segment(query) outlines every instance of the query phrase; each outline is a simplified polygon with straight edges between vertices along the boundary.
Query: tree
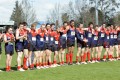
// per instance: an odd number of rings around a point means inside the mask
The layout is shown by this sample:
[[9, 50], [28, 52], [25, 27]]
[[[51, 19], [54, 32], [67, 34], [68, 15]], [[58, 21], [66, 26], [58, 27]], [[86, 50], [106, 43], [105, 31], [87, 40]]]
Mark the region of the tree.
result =
[[15, 22], [15, 26], [16, 24], [15, 28], [17, 28], [17, 26], [20, 22], [24, 21], [23, 16], [23, 10], [21, 6], [21, 4], [20, 6], [18, 1], [15, 2], [15, 7], [10, 18], [10, 20], [16, 21]]
[[68, 21], [67, 22], [69, 21], [69, 17], [67, 13], [63, 13], [62, 16], [62, 22]]
[[30, 5], [29, 1], [28, 0], [24, 0], [20, 3], [17, 1], [16, 0], [15, 7], [16, 8], [14, 8], [11, 16], [10, 19], [11, 20], [15, 21], [15, 24], [17, 27], [20, 22], [24, 22], [24, 21], [28, 23], [29, 24], [30, 24], [36, 21], [36, 16], [35, 12], [31, 6]]
[[[103, 16], [103, 21], [106, 22], [104, 21], [109, 22], [110, 18], [112, 18], [115, 14], [113, 13], [115, 13], [117, 8], [118, 8], [120, 4], [120, 0], [98, 0], [98, 8], [101, 12], [102, 10]], [[95, 4], [95, 0], [90, 0], [90, 4], [93, 4], [94, 7]]]

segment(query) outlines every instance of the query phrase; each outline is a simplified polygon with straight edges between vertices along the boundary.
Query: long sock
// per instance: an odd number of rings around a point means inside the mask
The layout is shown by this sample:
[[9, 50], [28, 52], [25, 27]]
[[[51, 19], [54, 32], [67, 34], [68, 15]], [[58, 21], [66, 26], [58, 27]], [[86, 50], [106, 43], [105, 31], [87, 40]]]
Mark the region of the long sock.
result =
[[85, 63], [87, 55], [85, 52], [83, 56], [83, 60]]
[[8, 70], [11, 70], [11, 66], [8, 66]]
[[104, 54], [103, 59], [106, 59], [106, 55], [105, 56]]
[[40, 64], [36, 63], [36, 67], [40, 66], [38, 65]]
[[43, 64], [39, 63], [39, 67], [43, 66], [41, 65]]
[[110, 55], [108, 55], [108, 59], [110, 59]]
[[90, 52], [87, 52], [88, 61], [90, 61]]
[[84, 62], [84, 56], [81, 56], [81, 62]]
[[73, 63], [73, 53], [70, 53], [70, 63]]
[[55, 59], [53, 63], [56, 64], [57, 64], [57, 61]]
[[6, 67], [6, 71], [9, 71], [9, 67], [7, 65]]
[[66, 57], [66, 63], [69, 63], [69, 54], [67, 52]]
[[27, 63], [27, 59], [28, 58], [24, 57], [23, 62], [23, 66], [27, 66], [26, 63]]

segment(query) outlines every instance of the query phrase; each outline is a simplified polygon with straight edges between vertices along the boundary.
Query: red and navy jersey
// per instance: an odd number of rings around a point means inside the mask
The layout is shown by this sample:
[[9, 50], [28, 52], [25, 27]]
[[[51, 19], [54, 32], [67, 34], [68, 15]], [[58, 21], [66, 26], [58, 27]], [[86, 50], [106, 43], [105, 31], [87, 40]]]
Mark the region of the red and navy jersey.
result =
[[80, 29], [81, 28], [76, 28], [76, 34], [77, 42], [80, 43], [78, 42], [83, 42], [83, 40], [85, 37], [86, 39], [85, 34], [84, 30]]
[[[16, 30], [19, 31], [19, 35], [20, 37], [24, 35], [25, 35], [25, 31], [23, 29], [19, 30], [21, 29]], [[23, 41], [23, 39], [19, 39], [18, 41], [16, 38], [16, 43], [22, 43]]]
[[54, 38], [55, 40], [55, 45], [58, 45], [60, 40], [60, 33], [56, 31], [55, 32]]
[[93, 33], [93, 38], [92, 42], [93, 44], [97, 44], [98, 42], [98, 33], [100, 33], [96, 30], [94, 30]]
[[50, 30], [47, 30], [46, 28], [45, 33], [45, 43], [49, 43], [50, 41], [50, 36], [49, 33], [50, 35]]
[[49, 32], [49, 41], [50, 45], [53, 45], [55, 41], [54, 37], [55, 35], [55, 31], [51, 30]]
[[[9, 33], [4, 34], [6, 35], [7, 40], [14, 40], [14, 35]], [[9, 42], [4, 44], [6, 45], [4, 46], [9, 45], [13, 45], [13, 43]]]
[[117, 38], [119, 42], [120, 40], [120, 29], [118, 29], [117, 34]]
[[110, 32], [110, 45], [113, 45], [114, 43], [114, 29], [111, 29]]
[[67, 37], [67, 29], [63, 27], [61, 27], [60, 30], [60, 39], [64, 41], [66, 41]]
[[88, 30], [85, 30], [86, 39], [88, 40], [88, 43], [92, 41], [93, 36], [92, 31], [94, 30], [88, 27]]
[[36, 37], [36, 43], [38, 44], [36, 44], [38, 48], [43, 47], [45, 43], [45, 30], [43, 30], [39, 29], [38, 32], [37, 36]]
[[31, 29], [28, 35], [28, 40], [32, 41], [32, 44], [36, 45], [36, 41], [37, 31], [32, 29]]
[[103, 41], [105, 36], [105, 28], [101, 27], [99, 32], [98, 35], [99, 39], [98, 37], [99, 41]]
[[109, 44], [110, 38], [110, 31], [109, 30], [105, 30], [105, 33], [104, 42], [108, 42]]
[[71, 41], [69, 42], [74, 42], [75, 40], [75, 27], [68, 26], [70, 27], [69, 28], [67, 32], [67, 40]]
[[114, 44], [118, 43], [117, 39], [118, 37], [117, 33], [118, 35], [118, 30], [114, 30], [114, 42], [113, 40]]

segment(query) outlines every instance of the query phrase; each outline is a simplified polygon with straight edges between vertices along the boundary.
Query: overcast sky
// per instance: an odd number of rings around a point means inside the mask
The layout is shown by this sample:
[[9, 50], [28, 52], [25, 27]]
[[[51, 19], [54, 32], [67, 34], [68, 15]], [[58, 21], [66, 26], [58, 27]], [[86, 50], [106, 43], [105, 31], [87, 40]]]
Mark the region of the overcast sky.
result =
[[[55, 4], [58, 3], [62, 4], [60, 5], [62, 6], [68, 3], [70, 0], [29, 0], [33, 6], [36, 12], [38, 20], [41, 20], [42, 21], [46, 19], [46, 17], [49, 13], [49, 11], [53, 9]], [[11, 15], [14, 7], [15, 7], [15, 2], [16, 0], [0, 0], [0, 21], [9, 21]], [[22, 0], [17, 0], [19, 1], [20, 1]]]

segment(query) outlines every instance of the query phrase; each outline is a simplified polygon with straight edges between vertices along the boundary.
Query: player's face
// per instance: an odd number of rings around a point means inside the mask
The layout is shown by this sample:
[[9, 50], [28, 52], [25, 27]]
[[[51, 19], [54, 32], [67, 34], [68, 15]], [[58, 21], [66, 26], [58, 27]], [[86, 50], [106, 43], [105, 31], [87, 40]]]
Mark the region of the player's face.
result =
[[24, 25], [20, 25], [19, 28], [22, 29], [24, 28]]
[[51, 26], [49, 25], [48, 24], [46, 28], [49, 29], [50, 29]]
[[65, 22], [63, 26], [65, 27], [69, 24], [66, 23]]
[[71, 26], [74, 26], [75, 23], [73, 22], [71, 22]]
[[28, 28], [26, 27], [28, 26], [24, 25], [24, 29]]
[[113, 27], [115, 26], [111, 25], [111, 29], [113, 29]]
[[103, 28], [107, 27], [106, 26], [106, 24], [103, 24]]
[[83, 24], [81, 24], [80, 23], [79, 28], [83, 28]]
[[91, 23], [90, 28], [93, 28], [93, 24], [92, 25]]
[[37, 28], [34, 26], [32, 27], [30, 28], [34, 30]]
[[98, 26], [97, 27], [96, 25], [95, 30], [98, 30]]
[[13, 33], [13, 29], [11, 28], [10, 28], [7, 30], [9, 31], [7, 32], [12, 34]]
[[45, 25], [42, 25], [41, 28], [43, 31], [45, 29]]

